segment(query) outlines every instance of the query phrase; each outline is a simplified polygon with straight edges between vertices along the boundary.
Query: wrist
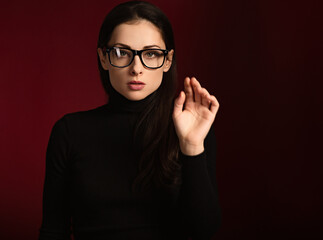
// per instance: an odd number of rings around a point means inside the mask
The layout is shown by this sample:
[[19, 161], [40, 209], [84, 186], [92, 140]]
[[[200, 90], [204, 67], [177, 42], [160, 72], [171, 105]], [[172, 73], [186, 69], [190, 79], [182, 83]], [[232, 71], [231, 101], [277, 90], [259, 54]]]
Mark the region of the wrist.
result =
[[198, 144], [193, 144], [186, 142], [180, 142], [180, 149], [183, 154], [189, 156], [193, 156], [201, 154], [203, 151], [204, 153], [204, 146], [203, 142]]

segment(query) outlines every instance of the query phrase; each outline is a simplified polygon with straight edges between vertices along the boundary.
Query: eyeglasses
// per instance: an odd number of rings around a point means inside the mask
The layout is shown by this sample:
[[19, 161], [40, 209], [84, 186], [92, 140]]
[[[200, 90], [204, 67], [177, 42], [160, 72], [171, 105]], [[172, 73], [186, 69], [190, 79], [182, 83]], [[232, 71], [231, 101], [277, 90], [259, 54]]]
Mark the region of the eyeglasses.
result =
[[166, 57], [169, 51], [170, 50], [157, 49], [153, 49], [135, 50], [127, 48], [113, 47], [109, 48], [108, 47], [105, 51], [108, 53], [110, 64], [115, 67], [122, 68], [129, 66], [133, 61], [135, 56], [138, 55], [140, 59], [142, 64], [146, 67], [152, 69], [157, 69], [163, 66]]

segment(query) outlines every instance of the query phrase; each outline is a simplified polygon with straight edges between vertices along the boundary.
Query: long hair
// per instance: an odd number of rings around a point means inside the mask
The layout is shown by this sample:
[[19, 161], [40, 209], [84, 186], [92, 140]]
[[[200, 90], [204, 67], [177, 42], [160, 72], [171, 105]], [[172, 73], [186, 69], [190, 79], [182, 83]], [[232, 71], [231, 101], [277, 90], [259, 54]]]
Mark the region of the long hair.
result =
[[[148, 189], [153, 186], [157, 187], [161, 187], [169, 190], [181, 183], [180, 171], [181, 165], [178, 161], [179, 144], [172, 119], [173, 103], [176, 92], [177, 82], [177, 75], [175, 53], [174, 53], [171, 67], [168, 72], [163, 72], [163, 79], [159, 88], [155, 91], [147, 108], [140, 115], [134, 131], [134, 139], [139, 140], [141, 152], [139, 159], [138, 174], [136, 178], [133, 182], [132, 191]], [[111, 37], [113, 30], [120, 24], [137, 20], [146, 20], [154, 24], [160, 31], [167, 50], [175, 49], [174, 37], [171, 25], [164, 13], [157, 7], [149, 3], [141, 1], [131, 1], [115, 6], [105, 18], [100, 30], [97, 48], [102, 48], [106, 46]], [[109, 72], [103, 69], [98, 55], [98, 66], [103, 87], [108, 95], [111, 93], [112, 88], [109, 77]]]

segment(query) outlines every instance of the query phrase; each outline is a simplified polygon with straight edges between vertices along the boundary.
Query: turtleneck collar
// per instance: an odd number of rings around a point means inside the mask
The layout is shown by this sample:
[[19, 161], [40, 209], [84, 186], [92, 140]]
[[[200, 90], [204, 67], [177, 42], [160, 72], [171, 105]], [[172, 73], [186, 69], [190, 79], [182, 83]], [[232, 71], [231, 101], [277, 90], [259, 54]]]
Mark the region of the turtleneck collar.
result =
[[155, 93], [156, 92], [154, 92], [145, 98], [141, 100], [135, 101], [130, 100], [126, 98], [118, 92], [112, 87], [109, 94], [109, 100], [107, 106], [117, 112], [140, 112], [146, 108], [146, 107], [151, 101]]

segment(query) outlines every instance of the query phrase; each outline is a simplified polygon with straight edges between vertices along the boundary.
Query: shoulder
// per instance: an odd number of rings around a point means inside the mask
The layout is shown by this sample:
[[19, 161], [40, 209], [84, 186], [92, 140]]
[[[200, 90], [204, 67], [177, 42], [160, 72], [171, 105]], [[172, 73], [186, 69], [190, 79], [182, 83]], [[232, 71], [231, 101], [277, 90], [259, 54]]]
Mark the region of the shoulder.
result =
[[56, 121], [53, 127], [53, 129], [63, 129], [67, 132], [69, 132], [75, 130], [86, 129], [90, 126], [92, 126], [96, 124], [104, 118], [107, 114], [108, 113], [107, 104], [91, 109], [82, 111], [73, 112], [65, 114]]
[[65, 114], [61, 119], [65, 119], [65, 121], [75, 121], [85, 119], [89, 119], [97, 117], [102, 116], [107, 112], [107, 104], [91, 109], [82, 111], [73, 112]]
[[100, 116], [104, 116], [107, 112], [107, 104], [91, 109], [82, 111], [78, 111], [69, 113], [67, 113], [57, 120], [57, 122], [64, 122], [72, 124], [75, 124], [80, 121], [84, 121], [100, 117]]

